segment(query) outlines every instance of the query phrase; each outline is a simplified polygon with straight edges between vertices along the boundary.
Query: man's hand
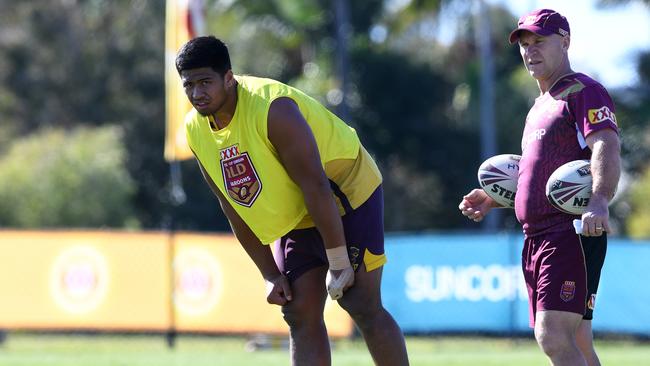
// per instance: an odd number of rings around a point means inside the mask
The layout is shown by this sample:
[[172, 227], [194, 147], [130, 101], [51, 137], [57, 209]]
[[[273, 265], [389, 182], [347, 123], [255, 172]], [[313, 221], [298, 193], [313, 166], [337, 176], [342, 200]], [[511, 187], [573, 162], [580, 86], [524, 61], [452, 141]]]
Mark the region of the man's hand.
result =
[[495, 201], [491, 198], [481, 189], [474, 189], [464, 196], [458, 207], [462, 214], [475, 222], [480, 222], [487, 214], [491, 209], [498, 206]]
[[591, 198], [585, 212], [582, 216], [582, 235], [587, 236], [601, 236], [605, 232], [610, 232], [609, 221], [609, 215], [608, 206], [609, 202], [606, 197], [594, 194]]
[[265, 279], [266, 284], [267, 296], [267, 302], [271, 304], [281, 305], [281, 306], [286, 304], [292, 300], [292, 294], [290, 285], [288, 279], [283, 275], [281, 274], [276, 277], [271, 279]]
[[355, 274], [353, 269], [350, 263], [347, 251], [347, 246], [345, 245], [333, 248], [325, 249], [329, 264], [329, 268], [326, 279], [327, 290], [330, 296], [333, 300], [337, 300], [341, 298], [346, 290], [353, 286]]
[[327, 274], [326, 282], [327, 286], [327, 290], [330, 296], [333, 300], [337, 300], [341, 298], [346, 290], [353, 286], [355, 277], [353, 268], [350, 266], [341, 270], [334, 270], [330, 268]]

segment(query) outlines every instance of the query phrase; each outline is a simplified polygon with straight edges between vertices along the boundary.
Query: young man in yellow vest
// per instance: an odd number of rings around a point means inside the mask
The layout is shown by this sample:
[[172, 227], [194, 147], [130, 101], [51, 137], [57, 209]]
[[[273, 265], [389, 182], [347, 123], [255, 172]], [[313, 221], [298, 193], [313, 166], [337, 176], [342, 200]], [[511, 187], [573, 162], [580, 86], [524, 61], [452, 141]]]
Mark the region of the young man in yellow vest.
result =
[[227, 46], [216, 37], [197, 37], [184, 45], [177, 55], [176, 64], [187, 96], [194, 108], [187, 116], [185, 123], [188, 142], [198, 161], [207, 182], [215, 194], [237, 238], [260, 271], [267, 284], [267, 302], [279, 305], [290, 328], [292, 365], [330, 365], [331, 359], [328, 335], [322, 318], [327, 292], [349, 313], [361, 332], [376, 365], [408, 365], [408, 359], [401, 330], [382, 304], [380, 290], [382, 267], [386, 261], [383, 242], [383, 202], [380, 173], [374, 161], [359, 142], [356, 132], [318, 102], [297, 89], [273, 80], [233, 74]]

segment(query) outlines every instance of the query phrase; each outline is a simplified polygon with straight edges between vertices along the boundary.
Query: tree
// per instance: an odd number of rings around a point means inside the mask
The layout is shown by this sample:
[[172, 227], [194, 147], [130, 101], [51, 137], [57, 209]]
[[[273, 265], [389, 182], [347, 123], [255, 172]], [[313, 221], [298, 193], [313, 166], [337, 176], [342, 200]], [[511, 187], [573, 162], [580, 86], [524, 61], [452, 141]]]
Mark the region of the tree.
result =
[[646, 228], [650, 210], [645, 200], [650, 194], [650, 151], [648, 147], [650, 143], [650, 87], [650, 52], [644, 52], [638, 56], [638, 67], [639, 83], [634, 87], [613, 92], [617, 107], [617, 119], [621, 128], [621, 133], [623, 165], [627, 177], [621, 193], [622, 198], [615, 203], [613, 207], [616, 217], [620, 218], [622, 233], [635, 237], [650, 237], [650, 231]]
[[[622, 180], [623, 184], [617, 199], [612, 205], [610, 210], [620, 232], [636, 238], [650, 238], [650, 231], [647, 227], [648, 218], [650, 218], [650, 209], [647, 204], [650, 193], [650, 154], [650, 101], [650, 50], [644, 50], [637, 55], [637, 73], [639, 81], [633, 86], [612, 91], [612, 96], [616, 105], [616, 115], [621, 131], [623, 166], [625, 174]], [[635, 2], [650, 6], [650, 0], [600, 0], [599, 4], [604, 7], [611, 7], [622, 6], [631, 2]]]
[[[118, 125], [122, 128], [127, 157], [125, 164], [136, 186], [129, 207], [145, 228], [161, 228], [171, 207], [167, 199], [168, 167], [162, 158], [164, 134], [164, 1], [62, 1], [36, 0], [22, 2], [0, 2], [0, 21], [3, 25], [3, 31], [0, 35], [0, 142], [23, 138], [42, 128], [72, 128], [79, 125], [90, 126]], [[190, 192], [196, 202], [204, 202], [199, 192]], [[204, 213], [197, 209], [197, 216]]]
[[48, 128], [12, 143], [0, 163], [0, 226], [8, 227], [38, 228], [43, 227], [138, 227], [138, 220], [133, 216], [132, 201], [135, 185], [125, 167], [126, 152], [122, 144], [123, 134], [118, 126], [109, 126], [98, 128], [79, 127], [69, 131]]

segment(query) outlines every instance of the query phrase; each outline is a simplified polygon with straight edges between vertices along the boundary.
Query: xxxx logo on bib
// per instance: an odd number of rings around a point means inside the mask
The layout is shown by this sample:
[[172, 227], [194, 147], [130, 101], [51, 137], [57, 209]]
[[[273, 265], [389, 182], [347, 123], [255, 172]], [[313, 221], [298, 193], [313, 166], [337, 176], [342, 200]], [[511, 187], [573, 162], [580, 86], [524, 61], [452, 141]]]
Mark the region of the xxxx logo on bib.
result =
[[247, 207], [251, 206], [260, 193], [262, 186], [251, 160], [247, 152], [240, 153], [238, 145], [234, 145], [220, 151], [220, 162], [225, 188], [229, 196], [237, 203]]

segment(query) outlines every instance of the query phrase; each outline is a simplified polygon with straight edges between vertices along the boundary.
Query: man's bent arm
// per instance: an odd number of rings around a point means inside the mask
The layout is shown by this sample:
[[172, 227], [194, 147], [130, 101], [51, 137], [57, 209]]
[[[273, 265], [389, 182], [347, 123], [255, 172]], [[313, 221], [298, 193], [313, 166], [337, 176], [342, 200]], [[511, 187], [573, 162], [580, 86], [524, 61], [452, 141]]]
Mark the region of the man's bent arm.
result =
[[249, 227], [241, 218], [227, 201], [202, 165], [197, 159], [202, 173], [206, 181], [213, 192], [218, 198], [220, 205], [230, 224], [233, 232], [244, 249], [260, 271], [265, 280], [269, 281], [275, 279], [281, 274], [275, 262], [271, 251], [269, 245], [262, 244]]
[[345, 246], [345, 238], [341, 218], [332, 193], [329, 181], [323, 169], [317, 145], [311, 129], [301, 113], [296, 103], [289, 98], [281, 97], [272, 102], [268, 115], [268, 135], [269, 139], [277, 151], [280, 159], [288, 174], [303, 192], [306, 207], [322, 237], [326, 249], [332, 249]]

